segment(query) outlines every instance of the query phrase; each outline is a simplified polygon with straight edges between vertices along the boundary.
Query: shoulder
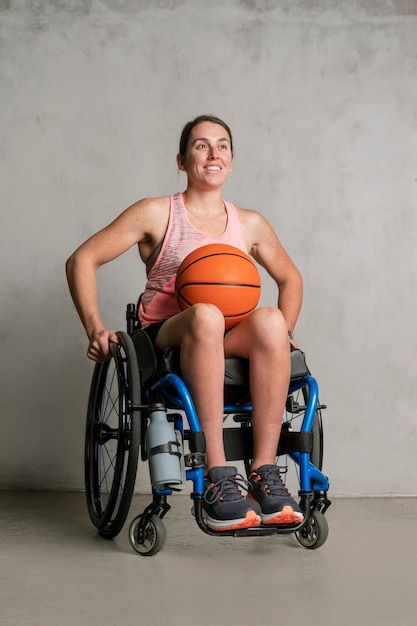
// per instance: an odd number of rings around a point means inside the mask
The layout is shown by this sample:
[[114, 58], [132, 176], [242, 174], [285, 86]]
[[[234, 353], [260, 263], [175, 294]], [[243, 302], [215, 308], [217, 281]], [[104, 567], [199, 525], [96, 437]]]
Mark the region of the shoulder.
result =
[[261, 250], [274, 249], [276, 253], [280, 246], [278, 238], [272, 226], [269, 222], [262, 214], [257, 211], [240, 207], [236, 207], [241, 225], [243, 230], [249, 252], [253, 256], [260, 261], [262, 254]]
[[124, 224], [128, 229], [138, 229], [142, 235], [139, 239], [146, 238], [160, 240], [157, 238], [162, 238], [168, 224], [170, 208], [170, 196], [160, 196], [162, 197], [144, 198], [139, 200], [126, 209], [116, 220], [120, 225]]
[[245, 208], [240, 207], [235, 205], [239, 219], [241, 223], [243, 228], [250, 231], [254, 234], [272, 230], [272, 227], [267, 220], [262, 214], [257, 211]]
[[162, 196], [160, 197], [144, 198], [137, 201], [125, 210], [122, 214], [123, 215], [131, 217], [137, 216], [141, 218], [148, 217], [157, 217], [162, 214], [169, 214], [170, 202], [170, 196]]
[[264, 220], [263, 216], [258, 212], [254, 210], [234, 205], [237, 211], [240, 220], [244, 223], [257, 223], [262, 220]]

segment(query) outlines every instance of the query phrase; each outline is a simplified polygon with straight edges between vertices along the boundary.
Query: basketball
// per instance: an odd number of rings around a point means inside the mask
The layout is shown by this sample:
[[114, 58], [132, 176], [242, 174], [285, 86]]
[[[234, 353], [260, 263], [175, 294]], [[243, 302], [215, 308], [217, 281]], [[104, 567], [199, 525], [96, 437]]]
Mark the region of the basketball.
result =
[[198, 303], [209, 303], [218, 307], [224, 315], [226, 329], [230, 329], [251, 314], [259, 302], [261, 287], [260, 275], [256, 266], [247, 254], [235, 247], [223, 244], [210, 244], [199, 248], [190, 253], [182, 262], [177, 273], [175, 287], [177, 298], [180, 308], [184, 310]]

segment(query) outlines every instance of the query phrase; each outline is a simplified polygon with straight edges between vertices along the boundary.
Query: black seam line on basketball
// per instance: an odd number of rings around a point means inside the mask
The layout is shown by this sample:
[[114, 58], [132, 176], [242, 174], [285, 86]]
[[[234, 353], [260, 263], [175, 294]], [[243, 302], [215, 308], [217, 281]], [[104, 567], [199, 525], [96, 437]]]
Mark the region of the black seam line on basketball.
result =
[[178, 290], [179, 291], [187, 287], [194, 286], [214, 286], [237, 287], [248, 287], [256, 289], [260, 289], [259, 285], [248, 283], [234, 283], [216, 282], [212, 281], [208, 282], [202, 281], [197, 281], [193, 282], [183, 283]]
[[[247, 254], [245, 258], [240, 254], [235, 253], [231, 252], [214, 252], [200, 257], [189, 263], [187, 265], [181, 272], [182, 273], [177, 276], [181, 276], [183, 272], [194, 264], [201, 261], [201, 260], [209, 258], [215, 256], [224, 256], [222, 255], [233, 256], [242, 259], [250, 263], [256, 268], [255, 264], [253, 262]], [[242, 250], [242, 254], [245, 254]]]
[[255, 307], [242, 312], [235, 314], [223, 314], [223, 315], [226, 319], [229, 318], [235, 318], [243, 316], [254, 311]]
[[[255, 307], [242, 312], [233, 314], [228, 314], [222, 313], [224, 318], [227, 319], [233, 318], [236, 319], [241, 317], [246, 316], [251, 313], [255, 310]], [[184, 302], [190, 306], [192, 306], [190, 302], [189, 304], [187, 301]]]
[[[247, 315], [255, 310], [256, 306], [255, 306], [245, 311], [233, 314], [226, 314], [222, 313], [225, 319], [232, 318], [236, 318], [241, 317]], [[180, 296], [181, 300], [186, 304], [190, 306], [190, 308], [194, 304], [181, 295]]]

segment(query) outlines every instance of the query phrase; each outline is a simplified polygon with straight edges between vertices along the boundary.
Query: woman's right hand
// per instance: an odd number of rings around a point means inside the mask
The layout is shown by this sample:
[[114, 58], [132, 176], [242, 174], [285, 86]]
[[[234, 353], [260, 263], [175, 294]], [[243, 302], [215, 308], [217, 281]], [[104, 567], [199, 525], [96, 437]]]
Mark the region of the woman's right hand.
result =
[[87, 352], [87, 356], [92, 360], [98, 362], [104, 362], [110, 359], [112, 355], [111, 352], [111, 344], [118, 344], [118, 338], [115, 332], [107, 329], [104, 329], [100, 331], [93, 332], [90, 338], [89, 345]]

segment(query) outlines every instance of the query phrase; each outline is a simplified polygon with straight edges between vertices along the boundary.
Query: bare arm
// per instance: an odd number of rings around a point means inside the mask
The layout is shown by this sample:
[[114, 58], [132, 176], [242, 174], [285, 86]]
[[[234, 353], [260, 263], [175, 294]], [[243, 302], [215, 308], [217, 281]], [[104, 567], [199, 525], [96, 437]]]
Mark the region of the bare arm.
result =
[[169, 198], [159, 198], [150, 200], [142, 200], [130, 207], [108, 226], [91, 237], [76, 250], [68, 259], [66, 265], [66, 271], [69, 288], [76, 308], [87, 334], [89, 341], [87, 356], [96, 361], [104, 361], [110, 357], [110, 342], [117, 342], [117, 337], [113, 330], [108, 330], [103, 322], [98, 305], [96, 278], [96, 270], [102, 265], [116, 258], [135, 244], [139, 244], [142, 258], [146, 258], [158, 241], [164, 236], [169, 213]]
[[278, 306], [287, 322], [289, 332], [293, 332], [301, 309], [303, 294], [303, 285], [302, 276], [280, 242], [268, 221], [257, 212], [240, 209], [239, 214], [245, 233], [250, 253], [260, 265], [264, 267], [278, 285]]

